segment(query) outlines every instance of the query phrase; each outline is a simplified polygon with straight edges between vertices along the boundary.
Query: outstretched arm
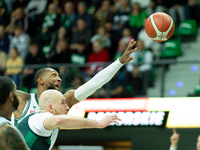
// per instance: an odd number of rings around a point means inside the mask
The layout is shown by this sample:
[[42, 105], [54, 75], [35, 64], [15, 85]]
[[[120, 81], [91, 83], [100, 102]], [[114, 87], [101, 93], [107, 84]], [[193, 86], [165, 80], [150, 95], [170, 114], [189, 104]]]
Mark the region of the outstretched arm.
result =
[[65, 93], [65, 97], [67, 101], [68, 106], [71, 107], [75, 104], [85, 99], [92, 94], [98, 89], [100, 88], [112, 79], [113, 77], [122, 66], [127, 63], [131, 61], [134, 57], [129, 57], [129, 55], [133, 52], [137, 50], [137, 48], [132, 49], [135, 45], [137, 43], [133, 40], [131, 40], [127, 48], [121, 57], [114, 62], [98, 73], [90, 80], [86, 83], [84, 84], [76, 90], [74, 91], [72, 90]]
[[25, 106], [28, 101], [30, 97], [30, 95], [29, 94], [19, 90], [17, 90], [16, 93], [17, 97], [19, 100], [19, 105], [17, 109], [14, 113], [14, 115], [16, 118], [20, 118]]
[[29, 150], [28, 146], [27, 146], [25, 141], [23, 137], [19, 131], [14, 127], [7, 124], [5, 124], [1, 127], [0, 132], [0, 149], [18, 150], [20, 149], [21, 150]]
[[46, 130], [51, 130], [62, 127], [62, 128], [71, 129], [81, 129], [98, 128], [104, 128], [108, 126], [109, 124], [114, 123], [118, 124], [117, 120], [118, 121], [122, 121], [115, 115], [107, 116], [102, 119], [103, 120], [98, 121], [90, 120], [90, 119], [73, 116], [65, 115], [58, 115], [50, 117], [49, 117], [44, 120], [43, 124]]
[[171, 137], [170, 136], [171, 147], [170, 145], [170, 150], [177, 150], [178, 146], [179, 139], [179, 135], [176, 131], [176, 129], [173, 129], [173, 133]]

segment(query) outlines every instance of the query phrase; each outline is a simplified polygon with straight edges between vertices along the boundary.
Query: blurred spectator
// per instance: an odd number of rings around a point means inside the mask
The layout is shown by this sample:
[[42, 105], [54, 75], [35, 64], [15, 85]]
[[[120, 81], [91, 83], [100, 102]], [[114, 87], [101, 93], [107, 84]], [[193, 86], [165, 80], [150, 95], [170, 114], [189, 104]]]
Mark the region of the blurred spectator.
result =
[[77, 28], [72, 34], [72, 38], [71, 42], [70, 47], [71, 50], [76, 51], [79, 53], [83, 53], [88, 47], [90, 43], [90, 40], [92, 35], [92, 31], [87, 26], [86, 20], [84, 19], [78, 19], [77, 22]]
[[85, 19], [86, 22], [88, 27], [91, 28], [93, 27], [93, 16], [87, 12], [87, 6], [85, 2], [81, 1], [80, 3], [79, 1], [78, 7], [78, 11], [75, 17], [74, 26], [76, 29], [78, 20], [82, 18]]
[[70, 1], [69, 1], [65, 3], [64, 6], [64, 12], [61, 16], [61, 21], [60, 19], [61, 25], [62, 27], [63, 25], [66, 29], [70, 30], [68, 29], [72, 29], [75, 19], [75, 17], [74, 4]]
[[139, 0], [130, 0], [130, 4], [138, 3], [140, 5], [141, 9], [145, 9], [146, 8], [150, 5], [151, 1], [152, 0], [141, 0], [143, 1]]
[[127, 25], [128, 24], [130, 11], [132, 9], [130, 9], [128, 0], [120, 0], [119, 2], [120, 6], [119, 10], [116, 10], [118, 11], [114, 14], [113, 19], [113, 28], [119, 32], [121, 35], [121, 32]]
[[136, 46], [138, 50], [130, 55], [135, 57], [133, 60], [126, 65], [126, 69], [128, 72], [128, 79], [129, 83], [128, 84], [132, 86], [135, 95], [141, 95], [145, 96], [146, 94], [150, 79], [151, 72], [153, 59], [153, 55], [151, 51], [147, 50], [144, 46], [144, 42], [141, 40], [137, 40]]
[[[115, 75], [108, 84], [103, 87], [94, 94], [92, 95], [95, 97], [102, 98], [106, 98], [108, 96], [110, 98], [122, 98], [127, 97], [125, 90], [125, 81], [124, 83], [126, 76], [125, 78], [125, 74], [121, 71], [120, 71], [115, 74]], [[109, 93], [106, 92], [109, 91]], [[109, 90], [106, 89], [108, 88]]]
[[101, 0], [91, 0], [91, 2], [92, 14], [96, 14], [95, 13], [101, 6], [103, 1]]
[[60, 39], [57, 41], [56, 48], [56, 49], [54, 53], [50, 59], [50, 61], [49, 59], [50, 63], [70, 63], [70, 57], [71, 59], [70, 53], [69, 46], [67, 42], [66, 43], [65, 39]]
[[59, 28], [60, 15], [58, 14], [57, 13], [57, 7], [54, 3], [50, 3], [52, 4], [49, 4], [48, 9], [48, 11], [44, 18], [42, 26], [42, 41], [43, 39], [45, 43], [46, 42], [49, 40], [49, 36]]
[[69, 33], [69, 29], [68, 31], [64, 26], [62, 26], [57, 30], [59, 31], [54, 32], [52, 35], [49, 43], [51, 48], [51, 51], [55, 49], [56, 47], [56, 45], [59, 39], [63, 39], [68, 43], [70, 43], [71, 39], [71, 34]]
[[128, 43], [126, 41], [122, 40], [120, 40], [118, 45], [118, 49], [115, 55], [114, 60], [116, 60], [120, 57], [121, 57], [124, 52], [124, 49], [125, 51], [128, 45]]
[[0, 1], [4, 1], [6, 4], [7, 8], [7, 12], [10, 14], [12, 12], [13, 8], [12, 9], [13, 3], [16, 1], [14, 0], [5, 0], [7, 1], [3, 0], [0, 0]]
[[[6, 67], [7, 55], [5, 52], [0, 49], [0, 61], [1, 59], [0, 64], [0, 76], [4, 75], [6, 69], [3, 67]], [[4, 69], [3, 70], [3, 68], [4, 68]]]
[[19, 7], [17, 8], [11, 13], [11, 17], [10, 22], [7, 26], [6, 29], [6, 31], [12, 34], [13, 34], [15, 27], [16, 26], [20, 26], [18, 25], [22, 26], [24, 32], [29, 33], [27, 34], [32, 34], [34, 27], [33, 29], [32, 24], [28, 17], [24, 15], [24, 11], [23, 8]]
[[124, 28], [122, 31], [122, 38], [121, 36], [120, 41], [124, 41], [124, 42], [128, 43], [132, 40], [130, 39], [134, 39], [134, 38], [132, 34], [130, 29], [128, 28]]
[[104, 68], [101, 66], [96, 65], [95, 62], [109, 62], [110, 60], [109, 52], [104, 48], [102, 46], [100, 42], [98, 41], [97, 41], [92, 44], [92, 48], [93, 52], [89, 54], [88, 59], [88, 61], [86, 62], [90, 63], [94, 63], [91, 66], [86, 68], [86, 72], [88, 76], [89, 75], [91, 77]]
[[162, 43], [153, 41], [146, 33], [145, 29], [145, 25], [146, 19], [145, 19], [143, 24], [143, 28], [139, 31], [138, 36], [138, 40], [142, 40], [144, 42], [144, 46], [147, 50], [148, 49], [152, 50], [153, 54], [156, 59], [158, 59], [161, 53], [163, 46], [163, 44]]
[[26, 15], [29, 17], [32, 22], [33, 24], [34, 22], [35, 28], [36, 28], [40, 27], [43, 20], [41, 18], [45, 17], [44, 16], [44, 13], [47, 6], [47, 0], [30, 0], [28, 3], [28, 4], [25, 10]]
[[186, 17], [185, 18], [185, 13], [183, 3], [175, 0], [174, 2], [173, 0], [173, 6], [169, 8], [168, 12], [169, 14], [172, 18], [176, 25], [179, 25], [181, 21], [182, 23], [183, 19], [184, 21]]
[[106, 21], [111, 20], [113, 16], [114, 12], [112, 6], [111, 7], [111, 2], [108, 0], [104, 0], [102, 3], [101, 7], [100, 7], [94, 15], [95, 17], [95, 29], [96, 29], [100, 26], [104, 25]]
[[63, 11], [64, 9], [64, 5], [66, 2], [70, 2], [71, 1], [72, 2], [74, 6], [74, 10], [77, 12], [78, 5], [81, 1], [88, 2], [85, 0], [72, 0], [74, 1], [70, 0], [61, 0], [61, 7]]
[[122, 36], [119, 41], [117, 51], [115, 55], [114, 60], [115, 60], [122, 55], [127, 46], [131, 39], [134, 39], [131, 32], [129, 28], [124, 28], [122, 32]]
[[[39, 47], [37, 43], [33, 42], [32, 41], [29, 45], [29, 53], [26, 55], [24, 64], [26, 65], [41, 64], [45, 64], [47, 62], [45, 56], [39, 51]], [[23, 86], [27, 88], [28, 90], [29, 92], [31, 88], [34, 87], [34, 82], [33, 80], [35, 73], [38, 69], [31, 68], [27, 67], [25, 67], [23, 71], [23, 77], [24, 75], [23, 82]]]
[[8, 53], [10, 44], [10, 40], [11, 38], [10, 34], [6, 33], [5, 31], [5, 27], [2, 25], [0, 25], [0, 50], [4, 51], [4, 53], [5, 51], [7, 55]]
[[196, 0], [188, 0], [188, 3], [184, 6], [185, 10], [186, 15], [185, 13], [186, 20], [187, 19], [195, 19], [198, 23], [199, 24], [200, 23], [199, 19], [200, 15], [200, 6], [198, 5], [198, 1]]
[[30, 40], [30, 36], [24, 32], [22, 26], [16, 26], [14, 30], [14, 36], [11, 41], [10, 45], [10, 49], [14, 49], [12, 48], [16, 47], [19, 53], [20, 56], [24, 61], [26, 54], [27, 56], [29, 44]]
[[99, 41], [101, 43], [102, 47], [109, 48], [111, 47], [111, 42], [109, 38], [106, 34], [105, 28], [102, 26], [100, 26], [97, 30], [97, 34], [93, 35], [90, 41], [92, 42], [90, 43], [94, 43], [95, 41]]
[[138, 3], [134, 3], [134, 5], [133, 3], [131, 7], [132, 9], [130, 14], [129, 23], [129, 28], [130, 26], [132, 33], [133, 31], [133, 34], [137, 40], [138, 33], [142, 28], [143, 27], [143, 23], [144, 21], [147, 17], [146, 11], [142, 10], [139, 4]]
[[15, 83], [18, 87], [19, 85], [20, 73], [21, 73], [23, 65], [24, 65], [24, 63], [20, 56], [19, 55], [17, 48], [14, 48], [10, 50], [9, 54], [9, 58], [6, 62], [6, 66], [7, 68], [5, 74], [6, 75], [10, 77]]
[[51, 4], [52, 3], [55, 4], [56, 8], [57, 6], [57, 10], [56, 10], [58, 14], [61, 14], [62, 13], [61, 2], [60, 0], [49, 0]]
[[118, 31], [117, 33], [117, 31], [113, 29], [113, 23], [111, 21], [107, 21], [104, 25], [105, 29], [106, 29], [106, 33], [109, 38], [111, 41], [111, 46], [109, 50], [111, 61], [115, 55], [116, 51], [117, 51], [118, 43], [118, 42], [121, 37], [119, 33]]
[[12, 7], [12, 10], [14, 10], [19, 7], [23, 9], [25, 9], [29, 1], [30, 0], [15, 0]]
[[73, 89], [74, 90], [78, 88], [82, 85], [84, 84], [84, 79], [82, 75], [78, 73], [78, 74], [73, 75], [71, 80], [70, 81], [70, 85], [69, 83], [67, 91]]
[[[53, 64], [58, 64], [71, 63], [71, 52], [69, 48], [69, 44], [67, 43], [65, 39], [58, 39], [56, 46], [55, 51], [51, 51], [53, 52], [50, 57], [49, 62]], [[71, 86], [71, 82], [73, 77], [73, 75], [78, 73], [78, 69], [74, 67], [75, 68], [66, 68], [61, 65], [60, 64], [58, 68], [55, 68], [59, 73], [61, 76], [64, 81], [65, 79], [65, 83], [64, 87], [69, 87]], [[78, 60], [79, 62], [79, 57]], [[72, 62], [75, 63], [77, 62]]]
[[8, 17], [7, 14], [7, 10], [6, 3], [2, 0], [0, 0], [0, 25], [4, 25], [5, 26], [9, 23], [7, 17]]
[[147, 14], [147, 16], [149, 16], [154, 13], [157, 12], [163, 12], [167, 13], [166, 1], [162, 0], [151, 0], [151, 1], [150, 5], [147, 6], [145, 10], [146, 10]]

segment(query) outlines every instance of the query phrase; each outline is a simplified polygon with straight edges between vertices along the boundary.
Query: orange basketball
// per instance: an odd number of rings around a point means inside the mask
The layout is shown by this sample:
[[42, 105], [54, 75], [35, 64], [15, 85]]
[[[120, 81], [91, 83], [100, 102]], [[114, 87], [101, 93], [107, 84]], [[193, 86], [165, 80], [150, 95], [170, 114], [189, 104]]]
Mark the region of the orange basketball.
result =
[[157, 42], [162, 42], [167, 40], [173, 35], [174, 29], [174, 23], [172, 19], [168, 14], [162, 12], [158, 12], [149, 16], [146, 21], [145, 26], [145, 30], [148, 36], [153, 40]]

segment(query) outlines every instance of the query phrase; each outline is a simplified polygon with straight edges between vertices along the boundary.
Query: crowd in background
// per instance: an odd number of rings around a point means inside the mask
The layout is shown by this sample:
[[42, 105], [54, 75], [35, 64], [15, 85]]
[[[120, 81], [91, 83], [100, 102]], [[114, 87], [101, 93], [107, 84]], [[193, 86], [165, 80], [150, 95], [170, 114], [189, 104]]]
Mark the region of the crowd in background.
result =
[[[153, 75], [152, 71], [154, 68], [151, 64], [155, 59], [159, 59], [159, 56], [162, 50], [163, 43], [155, 42], [148, 37], [145, 32], [144, 25], [146, 18], [155, 12], [165, 12], [169, 14], [177, 25], [182, 21], [186, 19], [195, 19], [199, 22], [200, 8], [197, 0], [174, 0], [169, 2], [165, 0], [72, 0], [8, 0], [0, 0], [0, 66], [8, 69], [0, 69], [0, 75], [5, 75], [10, 76], [18, 86], [20, 79], [20, 75], [23, 74], [23, 87], [26, 87], [29, 92], [34, 86], [33, 81], [34, 73], [38, 70], [29, 68], [22, 66], [32, 64], [62, 64], [67, 63], [83, 65], [87, 63], [94, 63], [88, 67], [62, 69], [63, 67], [55, 68], [61, 74], [67, 74], [65, 88], [76, 88], [104, 68], [95, 64], [94, 62], [111, 62], [120, 57], [131, 39], [137, 40], [137, 44], [138, 50], [134, 53], [135, 59], [128, 64], [116, 74], [114, 78], [110, 83], [110, 97], [132, 97], [138, 95], [146, 95], [146, 91], [153, 81]], [[92, 96], [94, 97], [106, 97], [106, 88], [102, 88]], [[21, 68], [11, 68], [16, 66], [21, 66]]]

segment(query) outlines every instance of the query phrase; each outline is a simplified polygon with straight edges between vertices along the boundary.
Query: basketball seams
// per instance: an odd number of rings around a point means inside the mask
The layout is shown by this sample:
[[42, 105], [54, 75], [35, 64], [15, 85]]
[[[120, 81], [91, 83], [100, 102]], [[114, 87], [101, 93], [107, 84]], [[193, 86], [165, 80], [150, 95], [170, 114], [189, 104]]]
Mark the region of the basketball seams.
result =
[[156, 35], [161, 34], [161, 33], [158, 29], [156, 25], [152, 14], [150, 17], [150, 20], [154, 29], [156, 33]]
[[163, 32], [167, 34], [168, 34], [172, 28], [173, 24], [173, 21], [171, 17], [170, 16], [171, 23], [170, 21], [170, 25], [167, 31]]
[[153, 40], [158, 42], [162, 42], [165, 41], [171, 37], [174, 31], [174, 24], [172, 18], [167, 14], [160, 12], [156, 13], [155, 13], [150, 16], [149, 17], [146, 22], [145, 29], [148, 36]]
[[163, 36], [164, 26], [164, 17], [162, 13], [162, 33], [160, 39], [161, 40]]

